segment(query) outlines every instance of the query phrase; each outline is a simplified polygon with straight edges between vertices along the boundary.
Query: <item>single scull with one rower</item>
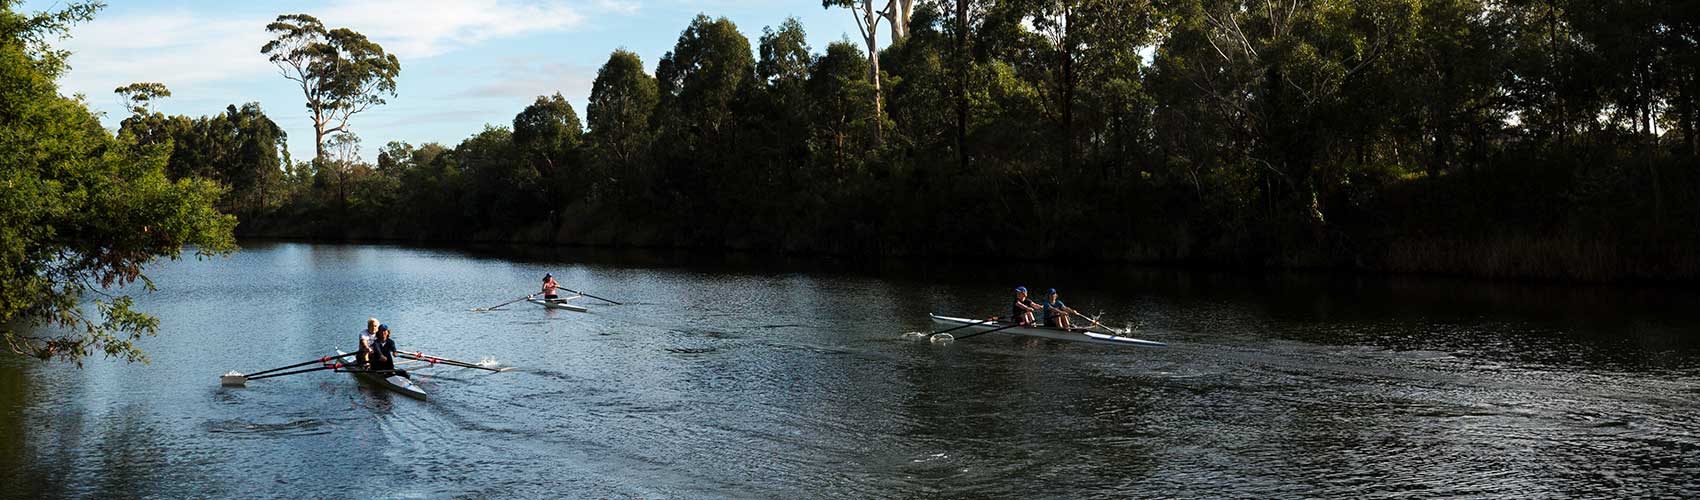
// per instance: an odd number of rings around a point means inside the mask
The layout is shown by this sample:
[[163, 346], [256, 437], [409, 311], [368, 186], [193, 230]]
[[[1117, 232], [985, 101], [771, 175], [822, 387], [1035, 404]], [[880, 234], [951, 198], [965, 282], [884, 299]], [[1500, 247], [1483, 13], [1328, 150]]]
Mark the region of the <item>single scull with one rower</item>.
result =
[[545, 307], [547, 309], [562, 309], [577, 312], [588, 312], [588, 307], [568, 303], [569, 300], [581, 297], [576, 295], [571, 297], [565, 297], [556, 299], [530, 298], [526, 301]]

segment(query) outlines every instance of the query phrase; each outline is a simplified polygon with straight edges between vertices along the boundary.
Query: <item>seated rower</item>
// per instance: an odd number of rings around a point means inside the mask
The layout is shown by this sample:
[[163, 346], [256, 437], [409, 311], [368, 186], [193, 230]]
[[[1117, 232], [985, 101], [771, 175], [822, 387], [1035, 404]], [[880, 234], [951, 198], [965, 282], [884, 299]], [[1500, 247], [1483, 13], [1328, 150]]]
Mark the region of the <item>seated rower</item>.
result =
[[544, 295], [544, 299], [553, 302], [559, 299], [556, 290], [559, 286], [552, 276], [552, 274], [546, 273], [543, 279], [542, 286], [542, 292]]
[[1059, 299], [1058, 292], [1054, 288], [1047, 290], [1044, 304], [1044, 325], [1067, 330], [1072, 329], [1070, 315], [1078, 312], [1068, 307]]
[[355, 363], [361, 366], [365, 366], [369, 361], [370, 352], [372, 352], [377, 333], [380, 327], [380, 323], [377, 318], [371, 317], [360, 334], [356, 351]]
[[379, 325], [377, 335], [373, 348], [369, 369], [375, 371], [388, 371], [392, 370], [398, 375], [409, 378], [411, 377], [403, 370], [397, 370], [394, 363], [396, 348], [390, 337], [391, 331], [387, 325]]
[[1023, 286], [1019, 286], [1015, 288], [1015, 297], [1012, 303], [1011, 314], [1007, 321], [1013, 324], [1025, 326], [1032, 326], [1034, 323], [1034, 313], [1042, 309], [1041, 305], [1034, 302], [1028, 298], [1028, 290]]

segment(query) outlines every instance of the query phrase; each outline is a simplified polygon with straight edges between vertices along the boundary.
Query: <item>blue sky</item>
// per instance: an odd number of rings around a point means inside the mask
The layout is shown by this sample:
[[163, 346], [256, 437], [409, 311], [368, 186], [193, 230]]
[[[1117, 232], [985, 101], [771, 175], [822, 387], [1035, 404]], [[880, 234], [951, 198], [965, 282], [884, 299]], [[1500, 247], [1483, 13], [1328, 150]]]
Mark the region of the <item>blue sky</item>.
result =
[[[110, 0], [94, 21], [73, 27], [72, 37], [57, 44], [72, 51], [70, 72], [59, 81], [63, 95], [84, 94], [92, 107], [105, 113], [104, 123], [112, 129], [127, 113], [112, 89], [135, 81], [162, 82], [174, 93], [155, 108], [164, 113], [197, 116], [219, 113], [226, 105], [256, 102], [289, 133], [289, 148], [295, 160], [309, 159], [313, 152], [311, 125], [296, 84], [281, 77], [258, 48], [268, 39], [263, 27], [281, 13], [308, 13], [331, 27], [346, 27], [366, 34], [402, 60], [397, 94], [388, 104], [355, 116], [350, 126], [362, 140], [364, 157], [371, 159], [387, 141], [439, 142], [451, 147], [490, 124], [505, 125], [537, 96], [561, 92], [581, 115], [596, 71], [614, 49], [623, 47], [640, 55], [649, 70], [673, 46], [684, 27], [697, 12], [733, 20], [755, 48], [762, 30], [794, 15], [804, 24], [813, 51], [822, 52], [829, 42], [855, 37], [856, 26], [848, 10], [821, 8], [819, 0], [589, 0], [555, 1], [481, 0], [344, 0], [243, 2]], [[26, 0], [18, 9], [27, 12], [53, 9], [64, 1]]]

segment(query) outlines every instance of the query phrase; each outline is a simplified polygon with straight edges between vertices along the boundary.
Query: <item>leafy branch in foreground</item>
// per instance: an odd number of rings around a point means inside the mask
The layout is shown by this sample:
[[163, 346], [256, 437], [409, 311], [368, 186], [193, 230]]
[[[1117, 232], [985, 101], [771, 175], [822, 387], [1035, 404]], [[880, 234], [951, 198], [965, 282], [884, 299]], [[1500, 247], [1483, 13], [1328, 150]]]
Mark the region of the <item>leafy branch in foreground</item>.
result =
[[[140, 146], [131, 135], [109, 136], [83, 101], [58, 96], [55, 80], [63, 55], [42, 49], [39, 42], [52, 34], [63, 34], [71, 22], [90, 19], [98, 4], [79, 4], [57, 13], [24, 16], [12, 12], [9, 1], [0, 7], [0, 334], [9, 350], [46, 360], [57, 358], [78, 362], [95, 351], [130, 361], [147, 361], [135, 340], [158, 333], [158, 319], [133, 309], [133, 299], [110, 291], [139, 281], [145, 291], [154, 289], [141, 267], [157, 257], [180, 258], [186, 246], [193, 246], [198, 257], [232, 252], [235, 217], [218, 212], [214, 205], [226, 188], [202, 178], [169, 179], [163, 171], [171, 152], [169, 144]], [[84, 298], [91, 294], [99, 296], [91, 301], [99, 317], [90, 317]]]

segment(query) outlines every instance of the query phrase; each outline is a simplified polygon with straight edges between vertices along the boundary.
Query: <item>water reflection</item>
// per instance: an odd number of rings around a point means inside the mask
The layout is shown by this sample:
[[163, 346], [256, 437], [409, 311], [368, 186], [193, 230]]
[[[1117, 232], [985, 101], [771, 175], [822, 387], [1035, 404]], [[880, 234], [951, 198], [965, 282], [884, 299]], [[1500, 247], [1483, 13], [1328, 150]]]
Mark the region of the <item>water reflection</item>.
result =
[[[741, 256], [708, 259], [664, 252], [632, 255], [550, 248], [519, 256], [501, 251], [251, 242], [228, 260], [161, 263], [151, 270], [163, 291], [141, 298], [142, 308], [162, 315], [162, 336], [144, 341], [153, 365], [94, 362], [85, 370], [0, 357], [0, 497], [124, 496], [287, 497], [335, 484], [337, 491], [432, 497], [779, 497], [1694, 496], [1700, 474], [1700, 342], [1691, 331], [1696, 298], [1684, 291], [1485, 284], [1452, 280], [1315, 275], [1256, 278], [1221, 273], [1004, 264], [1012, 277], [990, 275], [974, 262], [836, 265]], [[928, 311], [975, 317], [998, 314], [1012, 285], [1062, 288], [1072, 306], [1138, 325], [1139, 335], [1172, 342], [1169, 349], [1123, 349], [990, 335], [940, 345], [901, 335], [929, 329]], [[500, 374], [452, 369], [418, 374], [431, 399], [421, 402], [358, 384], [346, 374], [321, 373], [256, 381], [242, 390], [216, 386], [219, 372], [282, 366], [348, 346], [367, 315], [393, 325], [400, 347], [468, 359], [490, 356], [518, 369]], [[488, 313], [469, 312], [533, 292], [543, 272], [627, 306], [588, 302], [590, 314], [541, 309], [523, 302]]]

